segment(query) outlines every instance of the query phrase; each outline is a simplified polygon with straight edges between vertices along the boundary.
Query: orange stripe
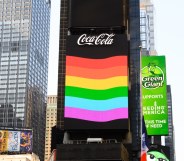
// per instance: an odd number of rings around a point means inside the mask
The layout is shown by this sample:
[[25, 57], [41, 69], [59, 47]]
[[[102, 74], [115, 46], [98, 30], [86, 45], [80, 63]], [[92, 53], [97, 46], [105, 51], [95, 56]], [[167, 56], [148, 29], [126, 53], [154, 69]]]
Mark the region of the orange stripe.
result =
[[83, 68], [79, 67], [67, 66], [66, 69], [66, 75], [70, 76], [74, 76], [86, 78], [99, 79], [108, 78], [118, 76], [126, 76], [128, 75], [128, 71], [127, 66], [120, 66], [109, 68], [101, 69], [97, 69]]
[[95, 68], [97, 69], [108, 68], [116, 66], [127, 66], [127, 56], [115, 56], [107, 58], [101, 59], [93, 59], [85, 58], [70, 56], [66, 56], [66, 65], [69, 66], [74, 66], [86, 68]]

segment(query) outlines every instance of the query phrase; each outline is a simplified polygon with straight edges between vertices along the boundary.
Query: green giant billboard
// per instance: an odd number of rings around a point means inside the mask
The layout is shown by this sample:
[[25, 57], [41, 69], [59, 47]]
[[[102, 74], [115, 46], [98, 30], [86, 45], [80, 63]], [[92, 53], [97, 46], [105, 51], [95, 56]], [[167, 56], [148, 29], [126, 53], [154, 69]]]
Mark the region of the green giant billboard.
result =
[[167, 96], [167, 90], [166, 75], [166, 71], [165, 56], [142, 56], [141, 78], [142, 86], [142, 112], [146, 127], [147, 133], [149, 135], [167, 135], [168, 133], [168, 117]]

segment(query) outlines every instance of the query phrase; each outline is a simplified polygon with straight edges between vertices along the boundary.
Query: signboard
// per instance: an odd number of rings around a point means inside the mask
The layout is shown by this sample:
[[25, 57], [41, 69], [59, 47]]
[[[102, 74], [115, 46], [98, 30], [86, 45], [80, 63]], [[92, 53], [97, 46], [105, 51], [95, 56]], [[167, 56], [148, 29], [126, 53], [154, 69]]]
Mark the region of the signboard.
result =
[[151, 144], [148, 148], [146, 152], [145, 153], [141, 155], [141, 161], [153, 161], [151, 160], [158, 161], [170, 161], [170, 147], [166, 146], [164, 146], [156, 144]]
[[91, 35], [85, 34], [68, 36], [67, 41], [66, 67], [65, 86], [65, 104], [64, 117], [65, 129], [128, 129], [128, 55], [128, 49], [126, 35], [118, 35], [105, 33], [101, 33], [98, 35]]
[[167, 93], [166, 74], [166, 70], [165, 57], [163, 56], [142, 56], [142, 67], [141, 72], [142, 76], [141, 81], [142, 79], [142, 110], [146, 127], [148, 136], [149, 135], [168, 135], [168, 116], [167, 97]]
[[94, 28], [98, 27], [105, 28], [109, 27], [108, 28], [120, 26], [123, 26], [124, 19], [124, 15], [125, 11], [123, 6], [125, 2], [124, 0], [68, 0], [69, 11], [68, 28], [81, 28], [79, 27], [86, 28], [90, 28], [88, 27]]
[[30, 130], [17, 131], [9, 130], [0, 130], [0, 153], [5, 152], [3, 153], [9, 152], [26, 153], [31, 153], [32, 151], [32, 131]]

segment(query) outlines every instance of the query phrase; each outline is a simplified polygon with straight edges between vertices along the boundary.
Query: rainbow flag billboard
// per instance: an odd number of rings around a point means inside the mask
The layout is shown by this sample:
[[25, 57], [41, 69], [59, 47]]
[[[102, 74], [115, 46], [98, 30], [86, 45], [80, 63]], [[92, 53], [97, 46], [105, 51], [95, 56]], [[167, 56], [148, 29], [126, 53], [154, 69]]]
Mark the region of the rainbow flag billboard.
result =
[[66, 66], [65, 87], [65, 107], [64, 113], [65, 121], [64, 119], [65, 128], [78, 129], [122, 129], [126, 129], [128, 126], [128, 68], [127, 43], [125, 35], [119, 35], [104, 33], [97, 35], [88, 35], [86, 34], [69, 36], [67, 40]]
[[166, 71], [165, 56], [142, 56], [142, 67], [141, 71], [142, 79], [141, 77], [142, 83], [142, 111], [144, 118], [146, 128], [148, 136], [149, 135], [168, 135], [168, 117], [167, 96], [167, 90], [166, 75]]

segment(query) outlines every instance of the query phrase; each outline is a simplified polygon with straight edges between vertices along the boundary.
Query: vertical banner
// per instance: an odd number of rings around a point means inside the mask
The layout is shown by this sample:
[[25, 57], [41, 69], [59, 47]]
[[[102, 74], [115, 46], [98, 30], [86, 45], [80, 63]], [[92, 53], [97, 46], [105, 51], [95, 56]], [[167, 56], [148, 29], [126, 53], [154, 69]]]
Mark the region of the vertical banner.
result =
[[142, 76], [141, 81], [142, 79], [142, 111], [146, 127], [147, 133], [149, 135], [168, 135], [168, 117], [167, 96], [167, 92], [166, 75], [166, 71], [165, 56], [142, 56], [142, 67], [141, 72]]

